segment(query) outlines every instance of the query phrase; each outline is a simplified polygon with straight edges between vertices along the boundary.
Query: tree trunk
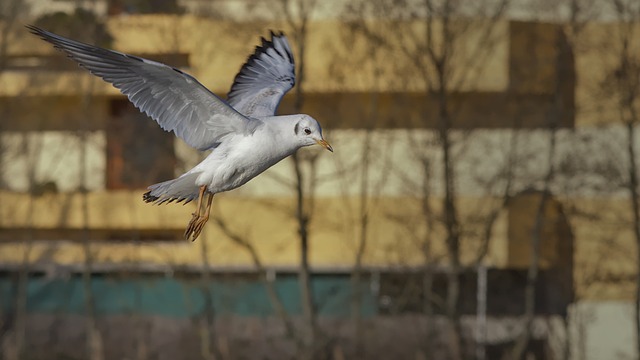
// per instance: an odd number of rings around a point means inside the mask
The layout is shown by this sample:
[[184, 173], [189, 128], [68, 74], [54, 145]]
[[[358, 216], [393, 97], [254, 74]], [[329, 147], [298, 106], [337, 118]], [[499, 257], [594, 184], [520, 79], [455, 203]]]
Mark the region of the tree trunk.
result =
[[[308, 227], [310, 219], [306, 204], [307, 196], [314, 196], [306, 192], [301, 160], [297, 151], [292, 157], [295, 175], [296, 207], [296, 218], [298, 225], [298, 231], [300, 247], [300, 262], [299, 279], [304, 323], [303, 348], [300, 355], [303, 359], [313, 359], [317, 350], [316, 348], [318, 332], [316, 320], [316, 312], [313, 300], [309, 259], [309, 242]], [[294, 109], [295, 113], [301, 113], [304, 101], [304, 95], [303, 86], [305, 78], [305, 49], [308, 15], [303, 3], [299, 3], [302, 18], [297, 27], [295, 23], [298, 52], [298, 67]], [[290, 18], [291, 23], [295, 22]]]
[[203, 316], [199, 324], [200, 329], [201, 353], [202, 357], [207, 360], [222, 359], [222, 355], [216, 343], [215, 322], [215, 310], [213, 306], [213, 295], [210, 288], [211, 284], [211, 271], [208, 256], [208, 245], [204, 238], [201, 242], [201, 258], [203, 267], [201, 281], [201, 291], [204, 298], [204, 303]]
[[636, 264], [637, 268], [635, 296], [635, 302], [634, 307], [635, 311], [634, 318], [636, 333], [636, 348], [637, 354], [640, 354], [640, 207], [638, 195], [638, 181], [635, 142], [635, 127], [633, 122], [629, 121], [627, 124], [627, 137], [628, 135], [627, 147], [629, 163], [629, 185], [628, 187], [633, 218], [633, 229], [636, 242], [636, 253], [637, 259]]
[[449, 342], [452, 359], [463, 359], [463, 344], [461, 327], [458, 308], [460, 292], [460, 271], [459, 226], [455, 201], [455, 173], [453, 167], [453, 160], [451, 156], [451, 143], [450, 136], [451, 122], [448, 110], [448, 101], [446, 71], [446, 54], [436, 62], [438, 77], [439, 129], [440, 144], [443, 154], [443, 171], [445, 190], [445, 196], [443, 202], [443, 211], [446, 234], [446, 244], [449, 263], [447, 278], [447, 292], [445, 306], [445, 312], [450, 322], [450, 331]]
[[305, 326], [303, 339], [304, 347], [302, 351], [301, 357], [305, 359], [312, 359], [316, 350], [315, 347], [315, 341], [317, 333], [315, 307], [313, 299], [310, 277], [309, 250], [308, 225], [309, 219], [305, 209], [304, 178], [302, 172], [300, 160], [296, 152], [293, 157], [296, 180], [296, 193], [297, 197], [296, 216], [298, 223], [298, 232], [300, 243], [300, 264], [299, 277], [303, 316]]

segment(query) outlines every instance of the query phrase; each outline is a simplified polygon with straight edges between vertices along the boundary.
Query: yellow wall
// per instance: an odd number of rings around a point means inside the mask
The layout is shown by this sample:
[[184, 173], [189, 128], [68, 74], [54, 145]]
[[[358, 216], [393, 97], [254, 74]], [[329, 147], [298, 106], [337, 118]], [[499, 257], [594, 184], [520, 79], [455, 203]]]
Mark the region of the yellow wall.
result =
[[[190, 68], [189, 72], [216, 93], [226, 93], [237, 71], [259, 42], [259, 34], [266, 35], [269, 29], [280, 29], [290, 33], [288, 25], [277, 23], [239, 23], [201, 18], [189, 15], [181, 16], [157, 15], [133, 16], [108, 17], [107, 25], [114, 38], [113, 47], [117, 50], [130, 53], [185, 53], [189, 55]], [[349, 31], [346, 25], [338, 21], [315, 21], [310, 24], [307, 45], [305, 90], [311, 92], [323, 92], [342, 91], [353, 92], [377, 89], [384, 91], [425, 91], [425, 81], [418, 79], [409, 57], [402, 55], [400, 48], [387, 50], [377, 57], [371, 57], [370, 43], [361, 34], [352, 38], [345, 36]], [[485, 58], [479, 66], [469, 67], [465, 65], [477, 59], [477, 41], [480, 34], [471, 33], [458, 47], [455, 60], [461, 63], [452, 67], [469, 68], [464, 74], [470, 81], [462, 81], [457, 89], [461, 91], [502, 91], [508, 86], [508, 22], [503, 21], [494, 26], [496, 44], [491, 56]], [[35, 94], [77, 94], [78, 72], [69, 72], [65, 75], [46, 73], [33, 74], [7, 72], [0, 74], [0, 96], [13, 96], [24, 93]], [[10, 41], [9, 54], [52, 53], [50, 45], [29, 34], [25, 29], [18, 29], [14, 41]], [[118, 94], [110, 86], [100, 83], [91, 85], [93, 94]], [[409, 26], [408, 30], [421, 32], [420, 23], [406, 24], [381, 23], [375, 26], [385, 29], [400, 26]], [[291, 38], [294, 56], [298, 57], [296, 45]], [[398, 69], [404, 69], [403, 79], [398, 79]], [[38, 79], [38, 86], [31, 86], [34, 78]], [[479, 26], [484, 26], [480, 20], [473, 23]], [[379, 77], [370, 75], [375, 71], [379, 73]], [[345, 74], [349, 74], [347, 81], [343, 80]]]
[[[201, 266], [204, 246], [207, 258], [212, 267], [252, 267], [253, 263], [247, 251], [224, 235], [213, 219], [206, 226], [202, 236], [193, 244], [179, 238], [194, 209], [192, 204], [154, 206], [141, 202], [142, 191], [119, 191], [115, 192], [94, 192], [87, 195], [89, 228], [108, 230], [133, 230], [131, 234], [148, 230], [160, 230], [175, 235], [176, 241], [150, 242], [93, 242], [90, 249], [96, 265], [121, 264], [141, 264], [163, 266]], [[575, 265], [574, 274], [578, 296], [588, 299], [631, 299], [633, 295], [632, 275], [635, 270], [635, 246], [633, 235], [626, 224], [629, 215], [628, 204], [624, 199], [572, 199], [569, 205], [587, 213], [597, 212], [598, 218], [574, 216], [571, 224], [575, 238]], [[363, 263], [369, 266], [421, 266], [425, 258], [422, 245], [428, 240], [431, 245], [431, 263], [446, 263], [446, 251], [443, 241], [443, 228], [436, 227], [427, 232], [419, 209], [420, 203], [415, 198], [379, 198], [370, 203], [370, 230]], [[296, 235], [293, 198], [249, 198], [224, 194], [216, 197], [213, 210], [215, 216], [222, 218], [231, 230], [252, 244], [267, 267], [295, 267], [299, 262], [299, 245]], [[357, 198], [318, 198], [310, 230], [312, 265], [318, 268], [351, 267], [354, 262], [359, 237]], [[47, 234], [54, 237], [57, 231], [83, 228], [82, 197], [78, 194], [48, 194], [32, 199], [26, 194], [0, 192], [0, 234], [6, 237], [8, 230], [28, 228], [32, 223], [34, 230], [48, 230]], [[527, 267], [530, 254], [526, 251], [513, 251], [513, 244], [520, 244], [520, 250], [530, 247], [531, 217], [510, 219], [509, 213], [504, 209], [493, 227], [493, 234], [485, 263], [499, 267]], [[53, 262], [70, 265], [84, 263], [83, 242], [40, 240], [32, 243], [29, 257], [32, 262]], [[558, 238], [548, 231], [543, 231], [541, 267], [545, 268], [556, 261], [567, 261], [557, 257], [558, 241], [568, 241], [568, 237]], [[9, 242], [3, 237], [0, 247], [0, 262], [18, 265], [22, 260], [28, 241]], [[458, 202], [461, 218], [476, 216], [479, 210], [499, 205], [499, 199], [466, 197]], [[465, 235], [461, 247], [463, 264], [472, 265], [481, 243], [478, 237]], [[557, 205], [552, 202], [547, 226], [557, 226]], [[513, 209], [531, 204], [526, 213], [535, 214], [534, 199], [523, 198]], [[432, 207], [438, 209], [441, 199], [433, 199]], [[475, 230], [483, 229], [484, 224], [479, 224]]]
[[[266, 34], [269, 28], [289, 30], [286, 25], [274, 23], [235, 23], [189, 16], [148, 15], [144, 16], [125, 16], [108, 18], [108, 26], [115, 39], [114, 48], [125, 52], [144, 53], [181, 52], [189, 55], [191, 67], [187, 70], [215, 92], [222, 94], [226, 93], [237, 71], [258, 42], [258, 34]], [[386, 91], [417, 92], [425, 90], [425, 83], [414, 69], [406, 56], [399, 56], [401, 49], [388, 49], [376, 58], [371, 55], [370, 43], [360, 35], [344, 40], [346, 26], [336, 21], [315, 21], [310, 24], [305, 90], [309, 92], [326, 92], [345, 91], [349, 92]], [[459, 91], [492, 92], [520, 89], [536, 93], [553, 91], [552, 81], [542, 81], [553, 76], [558, 26], [501, 21], [495, 25], [494, 45], [491, 54], [473, 67], [467, 81], [459, 86]], [[569, 37], [569, 41], [574, 42], [577, 80], [576, 94], [577, 124], [581, 126], [609, 122], [618, 118], [614, 108], [617, 99], [601, 86], [606, 78], [619, 64], [618, 54], [620, 50], [611, 39], [619, 38], [621, 25], [614, 23], [589, 23], [577, 38]], [[79, 89], [84, 93], [118, 95], [117, 91], [109, 85], [79, 71], [62, 74], [39, 72], [22, 73], [7, 71], [0, 73], [0, 96], [22, 96], [26, 94], [77, 95]], [[51, 47], [28, 33], [25, 29], [20, 28], [10, 35], [8, 54], [52, 53]], [[456, 53], [460, 67], [474, 58], [478, 34], [464, 39]], [[381, 22], [377, 26], [382, 29], [401, 26], [415, 31], [419, 24], [392, 24]], [[527, 72], [537, 74], [525, 84], [518, 83], [516, 87], [509, 81], [515, 76], [522, 80], [527, 79]], [[632, 56], [640, 55], [640, 45], [633, 42], [629, 46]], [[528, 44], [533, 40], [545, 41], [532, 48]], [[640, 33], [640, 25], [635, 25], [631, 31]], [[476, 26], [485, 26], [479, 21], [475, 21]], [[372, 76], [375, 70], [380, 76]]]
[[[575, 41], [576, 45], [576, 65], [577, 75], [576, 100], [578, 113], [576, 119], [577, 124], [581, 126], [591, 126], [620, 121], [618, 108], [619, 102], [615, 89], [610, 87], [610, 83], [621, 63], [621, 31], [627, 27], [630, 32], [629, 55], [631, 59], [638, 59], [640, 55], [640, 42], [633, 40], [640, 38], [640, 24], [604, 23], [587, 23]], [[640, 106], [640, 97], [636, 97], [636, 107]]]
[[[294, 201], [292, 197], [262, 198], [249, 198], [227, 194], [216, 195], [213, 212], [225, 220], [236, 233], [252, 241], [263, 257], [265, 263], [271, 266], [292, 266], [297, 264], [298, 257]], [[365, 259], [365, 264], [404, 266], [420, 265], [424, 259], [420, 244], [428, 237], [431, 243], [431, 256], [434, 261], [442, 261], [446, 249], [440, 240], [444, 230], [438, 226], [427, 231], [416, 209], [420, 204], [416, 198], [378, 198], [368, 207], [370, 224], [369, 238]], [[141, 201], [141, 191], [88, 192], [86, 226], [91, 229], [124, 230], [166, 230], [174, 234], [181, 233], [194, 210], [194, 204], [154, 206]], [[32, 198], [26, 194], [2, 192], [0, 196], [0, 227], [6, 230], [19, 229], [49, 230], [48, 234], [65, 239], [64, 230], [81, 230], [85, 225], [82, 195], [77, 193], [47, 194]], [[313, 264], [321, 267], [349, 266], [353, 263], [359, 237], [357, 197], [341, 198], [320, 198], [316, 201], [311, 229]], [[139, 247], [140, 261], [162, 264], [166, 262], [173, 264], [198, 264], [202, 262], [199, 243], [191, 244], [177, 238], [172, 242], [161, 244], [155, 243]], [[212, 264], [218, 266], [229, 265], [252, 266], [244, 251], [233, 244], [211, 220], [204, 235], [200, 240], [209, 243]], [[127, 245], [98, 243], [96, 261], [125, 261], [132, 258]], [[64, 263], [81, 263], [82, 256], [68, 255], [80, 250], [69, 243], [56, 249], [54, 260]], [[1, 250], [0, 261], [16, 262], [21, 258], [20, 252]], [[475, 258], [477, 244], [470, 243], [463, 249], [463, 257], [468, 262]], [[461, 208], [471, 210], [487, 200], [461, 199]], [[45, 239], [36, 243], [44, 249], [49, 248]], [[432, 206], [436, 209], [440, 207], [439, 200], [433, 199]], [[394, 219], [393, 214], [405, 219], [401, 222]], [[33, 251], [34, 260], [38, 258], [38, 251]]]

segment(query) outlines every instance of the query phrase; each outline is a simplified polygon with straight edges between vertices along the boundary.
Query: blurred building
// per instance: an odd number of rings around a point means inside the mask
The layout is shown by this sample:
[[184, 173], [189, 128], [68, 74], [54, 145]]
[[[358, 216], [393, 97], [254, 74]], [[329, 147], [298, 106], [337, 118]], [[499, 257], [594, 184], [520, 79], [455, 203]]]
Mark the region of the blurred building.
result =
[[[197, 243], [186, 243], [181, 237], [193, 208], [174, 205], [152, 206], [140, 201], [146, 186], [174, 177], [197, 163], [202, 156], [143, 116], [111, 86], [93, 78], [18, 26], [10, 34], [0, 72], [0, 243], [0, 305], [13, 311], [20, 271], [28, 271], [28, 311], [43, 315], [42, 324], [56, 321], [52, 314], [75, 314], [83, 312], [83, 272], [90, 268], [97, 312], [112, 316], [113, 327], [126, 327], [126, 314], [146, 314], [162, 329], [168, 323], [200, 318], [212, 303], [227, 328], [235, 322], [255, 330], [234, 329], [236, 341], [248, 341], [265, 329], [246, 319], [266, 318], [270, 326], [280, 326], [250, 252], [230, 236], [230, 232], [254, 247], [289, 312], [300, 315], [303, 306], [296, 277], [300, 258], [291, 162], [287, 159], [241, 189], [216, 197], [214, 209], [227, 228], [210, 222]], [[456, 92], [449, 94], [456, 161], [458, 208], [470, 234], [490, 231], [485, 243], [480, 234], [461, 244], [461, 317], [468, 328], [482, 331], [488, 358], [513, 339], [512, 328], [524, 310], [526, 277], [533, 255], [530, 238], [539, 226], [539, 277], [535, 311], [540, 330], [532, 337], [544, 340], [555, 327], [552, 320], [566, 318], [577, 299], [587, 303], [631, 300], [630, 281], [610, 282], [597, 276], [630, 276], [634, 262], [596, 256], [599, 240], [611, 237], [621, 249], [633, 243], [631, 234], [608, 222], [609, 229], [585, 217], [568, 219], [567, 209], [628, 211], [623, 188], [602, 186], [598, 168], [576, 180], [570, 170], [557, 172], [549, 198], [541, 190], [548, 166], [549, 129], [555, 128], [558, 144], [557, 169], [566, 169], [579, 151], [620, 139], [622, 127], [604, 121], [613, 111], [606, 102], [598, 112], [588, 112], [591, 90], [602, 78], [585, 75], [607, 72], [606, 65], [597, 65], [602, 53], [565, 51], [568, 40], [562, 24], [480, 19], [461, 21], [490, 32], [467, 36], [456, 47]], [[316, 201], [310, 227], [312, 282], [320, 316], [330, 322], [350, 317], [353, 293], [362, 295], [359, 312], [376, 330], [367, 336], [389, 339], [376, 345], [381, 348], [397, 345], [400, 356], [416, 356], [391, 337], [399, 328], [417, 326], [411, 316], [424, 310], [425, 273], [429, 273], [433, 294], [445, 297], [447, 266], [443, 227], [424, 223], [416, 187], [426, 179], [413, 143], [431, 144], [419, 150], [432, 152], [428, 204], [438, 210], [444, 193], [441, 150], [438, 144], [437, 97], [411, 70], [410, 58], [391, 51], [375, 53], [365, 35], [341, 19], [338, 0], [317, 13], [309, 25], [306, 47], [303, 112], [314, 115], [327, 129], [335, 154], [306, 150], [300, 155], [317, 163]], [[197, 0], [163, 1], [160, 8], [147, 8], [144, 1], [29, 1], [25, 18], [30, 22], [59, 10], [72, 16], [78, 5], [96, 14], [111, 38], [108, 47], [181, 67], [223, 98], [239, 67], [269, 28], [292, 33], [289, 23], [250, 1], [223, 1], [219, 8]], [[361, 236], [359, 203], [364, 190], [372, 199], [367, 208], [368, 236], [357, 283], [352, 280]], [[513, 140], [521, 145], [509, 200], [503, 199], [504, 172]], [[490, 226], [473, 216], [485, 205], [500, 208]], [[592, 155], [591, 162], [600, 165], [625, 152], [623, 147]], [[592, 38], [605, 38], [614, 25], [597, 23], [586, 27]], [[367, 187], [362, 187], [360, 168], [366, 152], [370, 153]], [[293, 90], [281, 104], [281, 113], [292, 113], [296, 107]], [[543, 359], [548, 342], [542, 341], [532, 347]], [[90, 32], [65, 34], [91, 43]], [[419, 348], [421, 337], [403, 339]], [[589, 272], [595, 264], [604, 272]], [[164, 330], [156, 330], [158, 336], [169, 337]], [[291, 39], [298, 60], [299, 49]], [[478, 326], [479, 314], [486, 320]]]

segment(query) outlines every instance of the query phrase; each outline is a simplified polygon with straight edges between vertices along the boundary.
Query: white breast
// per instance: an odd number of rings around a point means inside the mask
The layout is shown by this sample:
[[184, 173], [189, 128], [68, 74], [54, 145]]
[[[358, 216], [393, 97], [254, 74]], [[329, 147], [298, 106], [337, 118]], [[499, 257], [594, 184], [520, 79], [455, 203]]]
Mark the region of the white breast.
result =
[[232, 190], [242, 185], [294, 152], [298, 148], [287, 144], [269, 131], [260, 131], [251, 136], [237, 136], [227, 139], [204, 160], [192, 170], [202, 172], [196, 181], [197, 185], [207, 185], [210, 191], [216, 193]]

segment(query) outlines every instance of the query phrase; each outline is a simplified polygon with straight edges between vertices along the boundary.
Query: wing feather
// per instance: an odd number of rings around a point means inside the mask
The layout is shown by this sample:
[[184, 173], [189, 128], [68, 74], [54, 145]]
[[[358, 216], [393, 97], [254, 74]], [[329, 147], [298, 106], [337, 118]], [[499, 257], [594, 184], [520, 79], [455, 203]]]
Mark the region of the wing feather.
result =
[[26, 25], [30, 31], [66, 54], [93, 74], [100, 77], [120, 90], [139, 109], [155, 120], [164, 130], [173, 132], [191, 146], [200, 150], [205, 150], [217, 146], [225, 136], [233, 133], [250, 134], [263, 123], [259, 120], [251, 119], [241, 114], [207, 89], [194, 78], [178, 69], [157, 62], [75, 41], [32, 26]]
[[273, 116], [282, 98], [295, 84], [295, 66], [292, 53], [286, 36], [282, 33], [278, 34], [271, 32], [271, 41], [262, 38], [262, 45], [256, 47], [255, 52], [248, 59], [235, 78], [228, 96], [228, 103], [238, 111], [246, 116], [256, 117]]

